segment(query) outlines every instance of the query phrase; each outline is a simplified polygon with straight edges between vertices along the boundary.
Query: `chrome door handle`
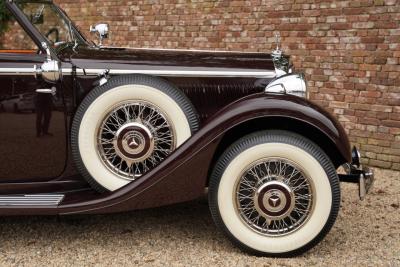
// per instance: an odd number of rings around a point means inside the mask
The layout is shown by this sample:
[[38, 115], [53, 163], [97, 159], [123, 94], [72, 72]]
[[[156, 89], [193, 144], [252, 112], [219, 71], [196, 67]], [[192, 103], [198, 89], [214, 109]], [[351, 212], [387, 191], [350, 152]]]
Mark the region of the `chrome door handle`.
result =
[[56, 87], [53, 86], [53, 87], [49, 89], [43, 88], [36, 89], [37, 94], [38, 93], [49, 94], [55, 95], [56, 93]]

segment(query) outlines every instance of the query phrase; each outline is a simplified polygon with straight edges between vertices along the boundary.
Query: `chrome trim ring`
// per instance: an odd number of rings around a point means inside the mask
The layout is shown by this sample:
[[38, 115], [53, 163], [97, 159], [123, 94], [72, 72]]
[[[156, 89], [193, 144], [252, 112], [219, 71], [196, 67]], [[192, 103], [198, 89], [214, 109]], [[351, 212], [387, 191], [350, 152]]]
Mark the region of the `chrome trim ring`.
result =
[[117, 104], [108, 111], [103, 119], [98, 126], [97, 133], [97, 144], [99, 156], [106, 167], [115, 174], [123, 179], [134, 180], [154, 168], [176, 148], [175, 131], [174, 126], [163, 111], [153, 104], [140, 100], [127, 101]]
[[315, 199], [315, 191], [313, 183], [311, 179], [302, 169], [299, 165], [287, 159], [279, 158], [268, 158], [255, 161], [246, 167], [237, 180], [234, 192], [234, 198], [237, 213], [246, 226], [257, 233], [263, 235], [276, 237], [289, 234], [301, 228], [310, 217], [313, 210]]

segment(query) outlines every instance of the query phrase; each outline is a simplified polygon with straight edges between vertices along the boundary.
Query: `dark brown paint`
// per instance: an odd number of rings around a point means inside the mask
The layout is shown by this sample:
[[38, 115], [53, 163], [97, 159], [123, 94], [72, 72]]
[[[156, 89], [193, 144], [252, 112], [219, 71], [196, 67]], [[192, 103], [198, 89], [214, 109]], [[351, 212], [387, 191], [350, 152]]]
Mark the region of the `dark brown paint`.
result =
[[145, 69], [160, 69], [161, 66], [163, 70], [171, 68], [175, 70], [177, 66], [181, 70], [208, 70], [219, 69], [227, 71], [232, 70], [258, 71], [267, 70], [273, 70], [274, 66], [270, 54], [262, 53], [217, 52], [201, 51], [179, 50], [154, 50], [123, 48], [119, 49], [105, 48], [96, 48], [82, 45], [77, 48], [75, 53], [71, 52], [70, 54], [66, 51], [63, 57], [70, 58], [71, 63], [80, 68], [87, 68], [122, 69], [126, 70]]
[[319, 107], [306, 100], [291, 96], [279, 95], [254, 94], [238, 101], [226, 107], [207, 122], [202, 128], [158, 166], [146, 175], [115, 192], [102, 195], [93, 195], [93, 200], [83, 201], [79, 200], [74, 203], [62, 204], [58, 207], [30, 207], [28, 211], [25, 207], [11, 208], [0, 208], [0, 213], [8, 215], [27, 214], [50, 214], [103, 213], [116, 212], [153, 207], [191, 200], [201, 196], [206, 185], [208, 170], [211, 164], [212, 157], [225, 132], [238, 125], [252, 119], [273, 116], [278, 116], [282, 118], [289, 118], [302, 121], [311, 125], [327, 135], [338, 148], [344, 161], [350, 161], [349, 146], [345, 133], [336, 120]]
[[[350, 146], [345, 132], [338, 122], [323, 109], [304, 99], [288, 95], [276, 95], [261, 93], [271, 78], [205, 77], [163, 77], [182, 90], [194, 104], [201, 117], [201, 129], [157, 167], [146, 175], [115, 192], [103, 194], [94, 193], [80, 177], [71, 179], [65, 170], [60, 176], [54, 174], [14, 180], [0, 177], [0, 194], [65, 192], [66, 197], [59, 207], [0, 207], [0, 214], [7, 215], [98, 213], [105, 213], [147, 208], [191, 200], [202, 195], [215, 154], [228, 131], [251, 120], [262, 118], [285, 118], [297, 121], [308, 125], [325, 136], [337, 152], [340, 162], [350, 162]], [[269, 54], [255, 53], [227, 53], [109, 48], [97, 49], [86, 44], [80, 46], [74, 51], [69, 48], [63, 50], [61, 54], [55, 55], [52, 49], [53, 57], [61, 60], [62, 68], [82, 68], [135, 70], [146, 69], [177, 70], [181, 69], [190, 70], [247, 71], [273, 71], [274, 67]], [[71, 121], [75, 110], [88, 92], [94, 88], [94, 84], [99, 78], [95, 76], [76, 75], [74, 71], [71, 75], [66, 75], [58, 86], [63, 99], [61, 109], [66, 121]], [[44, 61], [44, 55], [0, 54], [0, 67], [31, 67]], [[44, 39], [14, 4], [7, 1], [7, 5], [23, 27], [38, 45]], [[32, 76], [23, 78], [17, 75], [0, 76], [1, 83], [12, 87], [14, 80], [26, 86], [26, 90], [31, 91], [40, 86], [47, 86], [38, 83]], [[65, 139], [60, 134], [56, 136], [63, 146], [54, 148], [49, 152], [55, 152], [54, 158], [59, 157], [63, 163], [67, 163], [67, 169], [74, 170], [67, 158]], [[43, 166], [43, 171], [50, 171], [51, 163], [41, 160], [40, 153], [48, 153], [49, 151], [36, 149], [36, 151], [26, 150], [22, 153], [37, 160], [37, 166]], [[15, 140], [26, 137], [2, 124], [1, 126]], [[11, 146], [17, 150], [24, 147], [8, 142], [0, 136], [1, 145]], [[4, 164], [0, 163], [0, 171], [8, 167]], [[30, 137], [30, 142], [38, 142], [34, 138]], [[63, 130], [68, 134], [71, 127]]]
[[[48, 96], [48, 102], [42, 100], [47, 97], [36, 93], [36, 89], [41, 88], [50, 88], [53, 86], [37, 79], [32, 75], [15, 73], [11, 75], [0, 75], [0, 97], [4, 102], [4, 98], [16, 97], [21, 96], [26, 97], [26, 101], [8, 101], [8, 107], [0, 111], [0, 180], [2, 183], [11, 182], [32, 182], [47, 181], [60, 176], [63, 172], [65, 167], [67, 154], [66, 119], [64, 112], [63, 97], [63, 91], [60, 85], [55, 85], [57, 88], [57, 93], [55, 97]], [[33, 69], [33, 65], [39, 65], [44, 62], [45, 56], [34, 54], [16, 54], [0, 53], [0, 67], [5, 68], [29, 68]], [[50, 138], [45, 137], [37, 138], [37, 119], [41, 120], [43, 126], [45, 118], [48, 118], [49, 131], [54, 135]]]

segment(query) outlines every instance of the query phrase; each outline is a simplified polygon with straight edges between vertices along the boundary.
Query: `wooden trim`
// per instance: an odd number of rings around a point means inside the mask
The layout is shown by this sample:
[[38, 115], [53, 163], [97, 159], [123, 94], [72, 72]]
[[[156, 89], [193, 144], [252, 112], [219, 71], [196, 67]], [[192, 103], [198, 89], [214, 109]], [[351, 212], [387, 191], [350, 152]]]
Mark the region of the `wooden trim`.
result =
[[35, 50], [4, 50], [0, 49], [0, 53], [15, 54], [36, 54], [37, 51]]

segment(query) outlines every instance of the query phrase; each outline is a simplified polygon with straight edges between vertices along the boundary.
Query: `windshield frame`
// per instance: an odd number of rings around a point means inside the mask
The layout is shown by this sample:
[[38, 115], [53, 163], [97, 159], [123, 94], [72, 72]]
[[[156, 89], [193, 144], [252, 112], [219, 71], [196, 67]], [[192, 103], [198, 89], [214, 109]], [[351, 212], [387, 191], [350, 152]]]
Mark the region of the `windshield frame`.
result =
[[65, 11], [60, 7], [59, 6], [52, 3], [55, 8], [57, 11], [61, 16], [70, 26], [72, 30], [72, 32], [75, 38], [78, 38], [81, 42], [81, 43], [89, 45], [90, 43], [90, 41], [88, 41], [85, 35], [81, 33], [76, 25], [73, 20], [71, 20]]
[[[90, 46], [91, 42], [86, 39], [85, 35], [80, 32], [75, 24], [68, 16], [64, 10], [62, 9], [51, 0], [14, 0], [12, 3], [22, 14], [24, 17], [23, 22], [29, 21], [30, 26], [31, 26], [29, 30], [26, 30], [27, 32], [33, 28], [35, 29], [35, 33], [32, 34], [38, 35], [36, 33], [40, 34], [41, 38], [40, 42], [43, 42], [43, 39], [55, 53], [57, 55], [65, 48], [69, 46], [73, 46], [80, 45]], [[63, 23], [64, 23], [71, 28], [72, 40], [66, 41], [64, 45], [60, 45], [59, 47], [54, 47], [51, 43], [49, 39], [45, 37], [43, 33], [31, 22], [27, 15], [19, 5], [20, 4], [28, 3], [39, 4], [41, 3], [50, 5], [52, 10], [59, 16]], [[41, 46], [39, 46], [41, 50], [43, 50]]]

